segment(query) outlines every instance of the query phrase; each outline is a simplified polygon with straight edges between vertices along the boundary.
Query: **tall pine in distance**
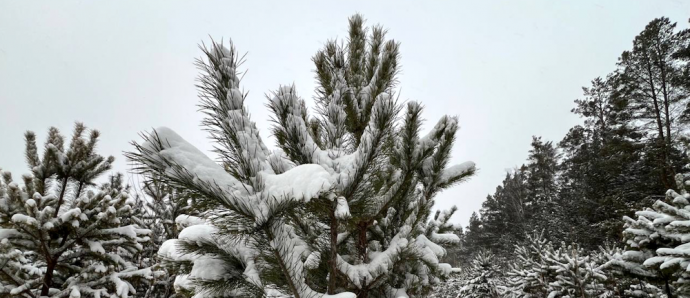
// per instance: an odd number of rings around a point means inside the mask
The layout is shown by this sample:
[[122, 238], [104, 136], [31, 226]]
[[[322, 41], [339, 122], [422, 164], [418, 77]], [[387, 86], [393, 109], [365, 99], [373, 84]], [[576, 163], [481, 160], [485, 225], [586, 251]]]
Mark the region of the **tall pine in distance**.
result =
[[268, 94], [267, 107], [272, 111], [272, 130], [278, 149], [271, 151], [265, 144], [244, 105], [246, 94], [240, 91], [239, 56], [233, 46], [214, 42], [209, 47], [201, 46], [206, 57], [198, 59], [200, 106], [206, 117], [203, 124], [215, 143], [220, 163], [211, 160], [167, 127], [144, 134], [144, 143], [134, 143], [136, 150], [128, 154], [142, 173], [157, 175], [167, 183], [198, 196], [194, 209], [200, 209], [203, 222], [183, 229], [177, 239], [165, 241], [159, 253], [184, 270], [174, 285], [184, 293], [205, 296], [237, 296], [290, 295], [294, 297], [355, 297], [425, 296], [452, 271], [451, 265], [438, 262], [447, 254], [443, 246], [458, 244], [458, 230], [449, 221], [456, 208], [431, 216], [435, 194], [473, 176], [476, 168], [471, 161], [448, 167], [458, 125], [457, 117], [443, 116], [426, 135], [422, 135], [422, 105], [412, 100], [401, 106], [395, 93], [399, 69], [399, 43], [386, 39], [386, 30], [379, 26], [365, 27], [362, 15], [349, 18], [349, 36], [346, 42], [329, 41], [314, 57], [317, 79], [315, 116], [311, 116], [293, 86], [283, 86]]
[[545, 237], [556, 243], [562, 241], [577, 243], [585, 250], [596, 250], [601, 244], [618, 242], [622, 238], [623, 216], [632, 216], [634, 211], [650, 205], [666, 190], [676, 188], [673, 178], [687, 162], [687, 133], [690, 98], [690, 79], [688, 62], [690, 50], [690, 34], [688, 30], [677, 30], [676, 25], [667, 18], [653, 19], [634, 39], [631, 49], [622, 53], [614, 71], [606, 76], [595, 78], [589, 86], [583, 88], [583, 96], [576, 100], [572, 112], [583, 119], [583, 123], [572, 127], [558, 145], [533, 137], [526, 164], [508, 174], [502, 183], [483, 205], [478, 217], [469, 225], [481, 228], [484, 233], [469, 233], [465, 235], [466, 248], [489, 249], [499, 255], [510, 255], [513, 244], [522, 243], [528, 233], [543, 232]]
[[683, 116], [688, 114], [687, 106], [688, 100], [688, 90], [682, 75], [685, 63], [679, 60], [679, 55], [689, 47], [686, 31], [675, 32], [676, 24], [671, 22], [668, 18], [659, 18], [650, 22], [645, 28], [634, 40], [632, 49], [623, 53], [618, 61], [619, 69], [618, 74], [620, 78], [616, 89], [620, 92], [619, 96], [625, 100], [635, 125], [638, 130], [645, 132], [651, 152], [663, 166], [658, 169], [658, 176], [666, 189], [675, 188], [673, 177], [678, 169], [678, 164], [674, 162], [677, 150], [673, 145], [688, 118]]

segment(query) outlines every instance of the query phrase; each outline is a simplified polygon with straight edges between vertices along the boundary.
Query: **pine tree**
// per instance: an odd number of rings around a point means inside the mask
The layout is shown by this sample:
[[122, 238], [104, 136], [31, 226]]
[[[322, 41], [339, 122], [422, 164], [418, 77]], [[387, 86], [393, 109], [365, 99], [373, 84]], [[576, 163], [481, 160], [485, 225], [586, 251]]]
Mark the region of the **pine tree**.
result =
[[[484, 236], [485, 235], [482, 221], [476, 212], [473, 212], [470, 217], [469, 224], [466, 229], [465, 237], [464, 237], [462, 245], [464, 249], [464, 255], [469, 257], [469, 258], [479, 251], [483, 248], [488, 247], [489, 243]], [[471, 259], [467, 261], [468, 264], [471, 260]]]
[[559, 154], [551, 141], [542, 141], [541, 137], [533, 137], [526, 167], [528, 199], [525, 203], [526, 207], [529, 225], [533, 231], [544, 231], [548, 239], [557, 240], [564, 240], [563, 231], [558, 228], [562, 225], [563, 211], [559, 202], [559, 188], [557, 184], [558, 164]]
[[621, 83], [617, 90], [628, 103], [634, 119], [639, 121], [638, 128], [650, 132], [649, 146], [654, 148], [657, 164], [661, 165], [659, 177], [666, 189], [673, 188], [673, 176], [677, 169], [673, 159], [675, 153], [673, 149], [676, 138], [677, 130], [681, 128], [681, 117], [688, 102], [689, 91], [682, 84], [681, 74], [685, 64], [678, 59], [680, 53], [686, 48], [690, 40], [684, 32], [675, 32], [676, 24], [671, 22], [668, 18], [657, 18], [650, 22], [640, 34], [634, 38], [632, 50], [623, 52], [618, 62], [621, 79]]
[[158, 251], [166, 240], [177, 238], [181, 229], [191, 225], [196, 219], [197, 213], [191, 207], [192, 200], [191, 196], [183, 191], [170, 187], [155, 177], [143, 177], [144, 181], [135, 199], [138, 218], [144, 219], [141, 224], [152, 231], [152, 243], [148, 244], [138, 255], [139, 267], [152, 267], [158, 273], [153, 280], [142, 280], [135, 285], [137, 292], [136, 297], [154, 298], [165, 298], [175, 296], [174, 281], [179, 271], [174, 267], [166, 266], [170, 264], [158, 257]]
[[618, 75], [610, 75], [606, 79], [598, 78], [594, 79], [591, 86], [583, 88], [583, 98], [576, 100], [576, 106], [572, 111], [584, 119], [584, 124], [573, 127], [559, 144], [565, 156], [560, 166], [563, 172], [559, 177], [561, 204], [575, 216], [566, 217], [572, 232], [568, 236], [569, 241], [577, 242], [585, 248], [593, 250], [603, 242], [617, 240], [622, 230], [621, 216], [632, 215], [635, 206], [642, 204], [648, 194], [664, 190], [663, 185], [658, 182], [654, 167], [647, 164], [648, 159], [641, 134], [631, 127], [630, 119], [632, 112], [627, 106], [624, 100], [614, 94], [620, 80]]
[[550, 258], [551, 267], [555, 268], [556, 280], [550, 284], [550, 297], [605, 297], [610, 295], [604, 283], [608, 279], [600, 266], [604, 264], [597, 264], [590, 255], [576, 245], [562, 245], [561, 249], [550, 254]]
[[526, 233], [533, 231], [544, 231], [549, 239], [561, 240], [565, 238], [565, 232], [560, 228], [566, 224], [564, 220], [566, 216], [559, 196], [558, 175], [558, 152], [551, 142], [544, 142], [538, 137], [533, 137], [532, 148], [529, 152], [528, 163], [507, 174], [502, 185], [498, 187], [493, 195], [488, 196], [481, 209], [481, 217], [473, 216], [470, 220], [470, 225], [463, 245], [473, 252], [483, 249], [487, 249], [503, 257], [510, 256], [514, 244], [524, 241]]
[[515, 251], [516, 259], [509, 266], [508, 277], [506, 283], [506, 292], [510, 297], [610, 297], [620, 292], [615, 283], [607, 281], [610, 280], [602, 266], [610, 259], [602, 253], [588, 252], [580, 248], [575, 244], [566, 245], [562, 244], [558, 249], [539, 232], [528, 236], [526, 245], [515, 245]]
[[507, 292], [511, 293], [512, 297], [546, 297], [549, 293], [549, 285], [556, 280], [556, 269], [550, 266], [549, 261], [554, 251], [553, 245], [543, 237], [542, 233], [535, 233], [527, 236], [526, 244], [522, 245], [515, 245], [515, 261], [509, 265], [509, 270], [507, 274], [506, 285]]
[[433, 292], [427, 297], [431, 298], [457, 298], [463, 287], [466, 282], [464, 274], [461, 272], [453, 272], [447, 279], [442, 286], [434, 288]]
[[26, 132], [26, 158], [33, 175], [23, 175], [23, 187], [14, 181], [10, 173], [4, 171], [0, 189], [0, 247], [3, 263], [0, 269], [0, 293], [14, 297], [106, 297], [126, 297], [135, 290], [128, 280], [153, 277], [152, 270], [139, 268], [133, 261], [135, 254], [142, 250], [142, 244], [149, 241], [150, 231], [133, 224], [124, 224], [125, 221], [136, 222], [133, 218], [133, 202], [117, 177], [99, 188], [94, 188], [94, 180], [108, 170], [114, 158], [98, 155], [95, 150], [100, 134], [94, 130], [85, 138], [86, 127], [77, 122], [70, 144], [65, 148], [64, 138], [55, 127], [50, 129], [43, 156], [39, 157], [34, 132]]
[[499, 255], [506, 256], [511, 254], [515, 243], [519, 243], [524, 240], [524, 236], [531, 227], [532, 223], [528, 221], [528, 213], [530, 206], [526, 203], [530, 202], [526, 178], [526, 167], [514, 169], [513, 173], [507, 173], [502, 185], [497, 187], [493, 196], [488, 196], [481, 209], [482, 232], [473, 234], [474, 237], [479, 237], [482, 239], [483, 247]]
[[139, 164], [140, 172], [160, 175], [168, 183], [198, 196], [195, 207], [201, 210], [207, 223], [186, 228], [175, 241], [184, 254], [163, 250], [181, 266], [192, 266], [187, 277], [196, 294], [231, 296], [257, 296], [276, 291], [298, 297], [339, 295], [345, 297], [423, 296], [452, 270], [437, 260], [446, 254], [442, 245], [456, 244], [459, 240], [453, 227], [447, 223], [453, 211], [443, 214], [442, 220], [428, 221], [438, 192], [466, 179], [476, 171], [472, 162], [447, 167], [458, 126], [456, 117], [445, 116], [424, 136], [420, 135], [422, 106], [416, 102], [408, 102], [399, 120], [400, 107], [394, 94], [399, 68], [399, 43], [385, 40], [386, 31], [380, 25], [367, 29], [361, 16], [350, 17], [349, 37], [345, 45], [332, 40], [313, 58], [317, 73], [316, 117], [309, 117], [304, 101], [297, 95], [294, 87], [282, 87], [270, 94], [267, 106], [273, 113], [273, 132], [279, 149], [269, 152], [243, 103], [247, 95], [240, 91], [239, 57], [234, 47], [213, 42], [210, 48], [202, 47], [206, 57], [196, 63], [202, 72], [199, 85], [202, 112], [207, 116], [203, 124], [215, 142], [221, 165], [217, 164], [169, 129], [161, 128], [145, 135], [145, 143], [135, 145], [136, 151], [127, 155]]
[[649, 281], [660, 286], [668, 297], [676, 297], [690, 294], [688, 267], [690, 263], [687, 252], [690, 230], [687, 223], [690, 219], [690, 214], [687, 213], [690, 195], [686, 190], [688, 178], [678, 173], [676, 180], [680, 193], [673, 190], [667, 191], [665, 200], [657, 200], [651, 208], [636, 212], [636, 219], [625, 217], [625, 234], [628, 250], [615, 259], [609, 262], [609, 266], [614, 266], [627, 273]]
[[459, 292], [457, 297], [474, 298], [497, 298], [502, 296], [499, 290], [502, 283], [500, 280], [500, 268], [495, 262], [495, 256], [488, 251], [482, 250], [476, 254], [466, 274], [466, 282]]
[[440, 259], [440, 261], [446, 263], [450, 264], [454, 268], [461, 267], [468, 263], [468, 260], [466, 259], [464, 243], [465, 236], [464, 229], [459, 225], [455, 227], [456, 229], [455, 234], [459, 237], [459, 244], [446, 247], [446, 256]]

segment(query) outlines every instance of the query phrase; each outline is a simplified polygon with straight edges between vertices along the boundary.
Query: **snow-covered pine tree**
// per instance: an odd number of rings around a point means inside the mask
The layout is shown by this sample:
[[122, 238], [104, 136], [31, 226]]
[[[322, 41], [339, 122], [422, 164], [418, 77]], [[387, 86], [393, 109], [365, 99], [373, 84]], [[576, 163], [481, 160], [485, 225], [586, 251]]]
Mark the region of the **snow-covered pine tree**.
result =
[[661, 297], [666, 297], [661, 289], [649, 283], [638, 277], [629, 275], [618, 267], [611, 264], [611, 261], [620, 259], [624, 250], [615, 246], [608, 245], [600, 247], [599, 251], [590, 255], [594, 263], [601, 265], [597, 267], [603, 271], [607, 278], [604, 284], [605, 285], [607, 297], [631, 297], [638, 298]]
[[501, 275], [500, 277], [501, 269], [496, 263], [495, 255], [485, 250], [481, 250], [476, 254], [471, 263], [465, 274], [465, 282], [463, 286], [460, 290], [457, 297], [470, 298], [495, 298], [502, 297], [502, 291], [498, 290], [503, 286], [503, 280]]
[[607, 278], [600, 266], [604, 264], [597, 264], [592, 257], [576, 245], [567, 245], [563, 244], [560, 249], [549, 254], [550, 258], [549, 262], [551, 268], [555, 269], [556, 276], [556, 280], [549, 285], [549, 297], [580, 297], [584, 298], [595, 297], [610, 297], [610, 293], [606, 288], [604, 284]]
[[452, 268], [437, 261], [446, 253], [441, 245], [457, 243], [458, 239], [447, 222], [452, 212], [433, 222], [429, 222], [435, 195], [440, 191], [466, 179], [476, 171], [472, 162], [447, 167], [458, 126], [456, 117], [443, 116], [427, 135], [421, 135], [422, 105], [411, 100], [399, 120], [400, 107], [394, 93], [399, 65], [399, 43], [385, 39], [386, 32], [380, 25], [367, 29], [361, 16], [350, 17], [349, 37], [345, 45], [332, 40], [313, 58], [317, 73], [316, 117], [311, 117], [294, 87], [282, 87], [269, 95], [268, 107], [273, 113], [273, 131], [279, 150], [269, 151], [243, 103], [246, 97], [240, 90], [239, 56], [234, 47], [213, 42], [209, 48], [202, 46], [205, 56], [196, 63], [202, 72], [199, 81], [201, 108], [206, 116], [203, 124], [215, 142], [221, 164], [214, 162], [170, 129], [160, 128], [144, 136], [145, 140], [128, 156], [139, 164], [140, 172], [161, 175], [167, 182], [198, 195], [195, 208], [202, 210], [206, 223], [189, 227], [181, 232], [173, 248], [166, 244], [162, 252], [188, 265], [190, 274], [184, 278], [195, 283], [194, 293], [222, 297], [264, 295], [270, 289], [297, 297], [317, 297], [322, 296], [356, 297], [422, 296]]
[[549, 292], [549, 285], [556, 280], [556, 268], [551, 267], [549, 261], [551, 258], [550, 254], [556, 252], [552, 244], [543, 237], [543, 233], [536, 233], [526, 236], [526, 243], [523, 245], [516, 245], [514, 254], [516, 257], [515, 261], [509, 264], [509, 269], [506, 280], [506, 292], [510, 293], [511, 297], [546, 297]]
[[137, 197], [143, 205], [141, 209], [145, 211], [144, 219], [146, 227], [152, 230], [152, 243], [144, 248], [140, 255], [141, 263], [156, 269], [164, 269], [165, 274], [158, 276], [153, 280], [149, 280], [141, 286], [146, 289], [137, 290], [137, 297], [154, 298], [165, 298], [175, 296], [174, 281], [178, 273], [175, 266], [169, 266], [168, 260], [162, 260], [158, 255], [158, 251], [165, 241], [177, 238], [180, 230], [191, 225], [190, 222], [194, 221], [196, 213], [191, 207], [192, 199], [190, 195], [181, 190], [173, 188], [155, 177], [145, 177]]
[[602, 267], [609, 259], [604, 253], [608, 251], [602, 249], [602, 252], [587, 252], [573, 244], [569, 245], [562, 244], [559, 249], [544, 238], [542, 233], [535, 233], [526, 237], [527, 241], [525, 245], [517, 245], [515, 250], [516, 260], [509, 265], [509, 271], [505, 289], [506, 297], [612, 297], [616, 292], [615, 284], [606, 282], [608, 278]]
[[132, 256], [142, 249], [142, 243], [147, 242], [150, 231], [134, 225], [124, 225], [123, 221], [133, 215], [132, 202], [120, 186], [109, 183], [99, 188], [94, 188], [94, 180], [108, 170], [114, 158], [98, 155], [95, 150], [100, 134], [93, 129], [88, 137], [84, 137], [87, 127], [77, 122], [71, 141], [66, 149], [63, 137], [56, 128], [50, 128], [42, 159], [40, 159], [34, 132], [26, 132], [26, 158], [33, 175], [23, 175], [23, 187], [14, 181], [9, 172], [4, 172], [0, 187], [0, 291], [3, 297], [106, 297], [126, 297], [134, 290], [128, 279], [153, 277], [149, 269], [138, 268], [132, 261]]
[[166, 240], [177, 238], [180, 231], [180, 227], [184, 228], [184, 218], [191, 216], [196, 216], [197, 212], [191, 207], [193, 199], [191, 195], [182, 190], [174, 188], [155, 177], [146, 177], [141, 190], [146, 206], [146, 210], [150, 212], [146, 219], [153, 222], [152, 229], [156, 234], [154, 237], [154, 242], [160, 244]]
[[460, 292], [466, 281], [465, 275], [462, 270], [458, 269], [449, 275], [444, 281], [442, 286], [435, 287], [432, 293], [427, 297], [432, 298], [457, 298]]
[[618, 257], [609, 262], [609, 266], [614, 266], [623, 271], [656, 284], [663, 289], [668, 298], [690, 295], [690, 273], [688, 273], [690, 262], [690, 204], [688, 200], [690, 196], [687, 191], [688, 183], [688, 177], [681, 174], [675, 176], [677, 187], [680, 191], [668, 190], [664, 200], [657, 200], [651, 208], [636, 212], [637, 219], [625, 217], [625, 227], [624, 234], [628, 249]]

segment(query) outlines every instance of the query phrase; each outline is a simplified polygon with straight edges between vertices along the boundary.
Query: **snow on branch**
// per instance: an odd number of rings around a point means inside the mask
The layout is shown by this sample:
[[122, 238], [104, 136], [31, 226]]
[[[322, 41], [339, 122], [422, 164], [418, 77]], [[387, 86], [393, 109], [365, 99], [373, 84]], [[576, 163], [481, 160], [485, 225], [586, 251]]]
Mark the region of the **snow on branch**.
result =
[[213, 41], [211, 47], [206, 49], [205, 45], [200, 46], [207, 59], [197, 59], [196, 64], [201, 71], [198, 81], [200, 82], [197, 86], [201, 100], [200, 106], [206, 117], [203, 122], [212, 139], [217, 143], [216, 150], [232, 175], [246, 184], [253, 185], [252, 179], [261, 171], [271, 171], [271, 167], [267, 162], [269, 153], [260, 136], [256, 125], [250, 118], [244, 106], [245, 95], [239, 89], [240, 80], [238, 68], [243, 61], [237, 54], [231, 41], [228, 48], [221, 43]]

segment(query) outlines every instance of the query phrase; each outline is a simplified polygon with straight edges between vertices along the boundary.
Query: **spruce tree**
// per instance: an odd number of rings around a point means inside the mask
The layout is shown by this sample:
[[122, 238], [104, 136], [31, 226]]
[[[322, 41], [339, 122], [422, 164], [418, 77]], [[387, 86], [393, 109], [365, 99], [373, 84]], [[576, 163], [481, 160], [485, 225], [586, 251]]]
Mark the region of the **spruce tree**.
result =
[[92, 130], [89, 136], [85, 137], [86, 127], [77, 122], [70, 144], [66, 144], [63, 136], [54, 128], [50, 128], [42, 159], [39, 155], [34, 132], [26, 132], [26, 158], [32, 174], [22, 176], [23, 186], [13, 180], [10, 172], [4, 172], [0, 188], [0, 248], [2, 263], [0, 267], [0, 294], [11, 297], [127, 297], [135, 291], [129, 280], [140, 278], [152, 278], [153, 274], [150, 269], [139, 268], [134, 261], [135, 255], [143, 249], [142, 244], [148, 242], [150, 231], [135, 224], [133, 204], [119, 178], [115, 177], [101, 187], [94, 187], [95, 179], [110, 169], [114, 157], [104, 157], [96, 153], [99, 131]]
[[446, 254], [442, 245], [456, 244], [459, 239], [449, 221], [452, 211], [429, 221], [436, 193], [472, 176], [475, 171], [474, 163], [469, 162], [449, 167], [450, 153], [458, 126], [456, 117], [443, 116], [427, 135], [421, 135], [422, 105], [412, 101], [401, 107], [394, 91], [399, 70], [399, 43], [385, 39], [386, 30], [379, 26], [365, 28], [363, 17], [356, 15], [350, 18], [349, 38], [345, 44], [330, 40], [314, 57], [317, 81], [316, 116], [310, 116], [303, 101], [292, 86], [284, 86], [269, 94], [267, 106], [273, 113], [271, 130], [276, 139], [278, 150], [269, 151], [244, 105], [246, 94], [240, 91], [240, 59], [234, 47], [215, 42], [208, 47], [201, 46], [206, 56], [196, 62], [202, 73], [199, 79], [200, 106], [206, 117], [203, 124], [215, 143], [220, 164], [213, 161], [169, 129], [161, 128], [144, 135], [144, 140], [127, 156], [138, 163], [140, 172], [159, 175], [168, 183], [198, 196], [194, 209], [200, 209], [206, 223], [186, 228], [163, 252], [181, 266], [188, 266], [186, 280], [192, 283], [191, 291], [198, 295], [237, 296], [258, 296], [276, 291], [298, 297], [331, 296], [347, 297], [424, 296], [452, 270], [437, 260]]

